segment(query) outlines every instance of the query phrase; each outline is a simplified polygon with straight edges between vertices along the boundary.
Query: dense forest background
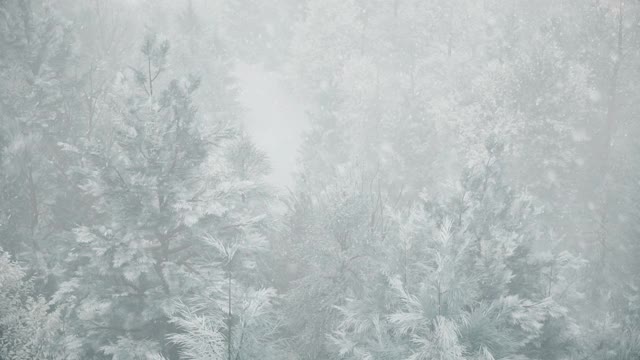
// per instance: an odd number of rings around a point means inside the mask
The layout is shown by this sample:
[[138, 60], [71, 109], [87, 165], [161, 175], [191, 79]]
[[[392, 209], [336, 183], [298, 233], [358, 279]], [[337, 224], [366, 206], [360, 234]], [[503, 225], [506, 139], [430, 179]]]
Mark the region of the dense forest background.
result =
[[[271, 359], [460, 360], [640, 359], [640, 2], [629, 0], [0, 0], [0, 359], [227, 360]], [[287, 109], [298, 109], [297, 114], [266, 113], [263, 120], [242, 97], [243, 70], [257, 68], [276, 76], [291, 95]], [[275, 142], [294, 143], [297, 153], [277, 155], [260, 146], [267, 131]], [[273, 177], [271, 164], [288, 167], [292, 178]]]

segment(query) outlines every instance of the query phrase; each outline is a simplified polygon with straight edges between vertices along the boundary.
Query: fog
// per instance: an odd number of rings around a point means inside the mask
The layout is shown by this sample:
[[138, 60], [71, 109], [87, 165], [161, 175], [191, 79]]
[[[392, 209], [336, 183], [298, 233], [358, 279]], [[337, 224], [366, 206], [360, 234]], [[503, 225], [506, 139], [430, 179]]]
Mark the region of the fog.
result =
[[0, 0], [0, 360], [636, 360], [640, 359], [640, 68], [640, 2], [619, 0]]
[[304, 130], [308, 127], [306, 116], [301, 99], [295, 95], [280, 74], [273, 71], [269, 71], [258, 65], [238, 64], [234, 74], [237, 79], [240, 90], [239, 100], [244, 109], [243, 123], [245, 128], [255, 143], [268, 157], [272, 170], [267, 176], [267, 180], [274, 186], [288, 188], [293, 186], [293, 173], [297, 171], [298, 150], [302, 139]]

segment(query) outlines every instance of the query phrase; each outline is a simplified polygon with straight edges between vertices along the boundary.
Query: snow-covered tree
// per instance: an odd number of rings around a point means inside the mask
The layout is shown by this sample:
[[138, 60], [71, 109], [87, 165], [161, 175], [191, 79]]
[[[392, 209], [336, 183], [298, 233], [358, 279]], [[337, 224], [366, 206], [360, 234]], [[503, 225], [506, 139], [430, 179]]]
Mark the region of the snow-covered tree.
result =
[[536, 240], [536, 213], [527, 197], [519, 196], [502, 183], [499, 151], [496, 144], [490, 146], [492, 155], [482, 167], [470, 170], [463, 179], [458, 190], [446, 196], [430, 198], [425, 194], [423, 202], [416, 205], [398, 227], [398, 234], [386, 257], [396, 262], [380, 271], [381, 281], [364, 296], [352, 299], [340, 309], [344, 318], [333, 334], [336, 351], [346, 358], [363, 359], [371, 358], [446, 359], [483, 359], [522, 356], [550, 358], [559, 357], [572, 346], [576, 339], [575, 327], [567, 310], [556, 297], [564, 297], [573, 285], [568, 277], [577, 273], [580, 263], [567, 253], [537, 255], [529, 246]]
[[226, 175], [227, 190], [236, 196], [226, 198], [224, 216], [211, 223], [203, 237], [208, 255], [195, 264], [200, 271], [194, 275], [199, 291], [187, 294], [181, 299], [171, 320], [179, 330], [169, 338], [179, 346], [181, 356], [188, 359], [232, 359], [251, 358], [278, 359], [281, 350], [276, 305], [278, 297], [274, 288], [270, 287], [271, 280], [266, 277], [268, 272], [266, 256], [270, 248], [267, 236], [272, 233], [273, 221], [270, 215], [270, 191], [261, 179], [270, 171], [265, 156], [244, 136], [240, 136], [228, 144], [225, 155], [228, 171]]
[[68, 74], [73, 59], [71, 49], [73, 42], [65, 21], [51, 1], [26, 2], [22, 1], [4, 1], [0, 6], [0, 116], [1, 159], [0, 170], [0, 231], [2, 247], [30, 265], [27, 272], [37, 274], [36, 288], [40, 292], [51, 293], [55, 288], [55, 279], [61, 275], [60, 262], [66, 251], [70, 231], [76, 220], [82, 217], [83, 207], [69, 169], [76, 162], [75, 154], [64, 150], [72, 147], [84, 129], [71, 109], [77, 83]]
[[34, 295], [32, 280], [28, 278], [23, 267], [12, 261], [7, 253], [0, 250], [0, 358], [17, 360], [38, 359], [54, 360], [63, 359], [80, 359], [78, 355], [81, 342], [79, 338], [65, 332], [65, 325], [60, 316], [59, 312], [51, 308], [44, 298]]
[[86, 338], [87, 356], [108, 356], [119, 359], [135, 359], [159, 352], [170, 358], [177, 358], [177, 349], [166, 337], [178, 329], [168, 320], [176, 301], [203, 288], [194, 278], [214, 265], [209, 263], [211, 250], [204, 236], [215, 229], [214, 236], [225, 236], [234, 242], [243, 228], [257, 221], [255, 211], [266, 208], [258, 197], [250, 203], [253, 208], [239, 205], [255, 194], [263, 195], [264, 191], [257, 182], [235, 175], [231, 153], [239, 140], [225, 118], [206, 119], [199, 116], [191, 99], [199, 84], [198, 78], [188, 77], [167, 81], [161, 78], [167, 70], [169, 43], [154, 34], [146, 36], [141, 49], [142, 57], [141, 66], [118, 76], [113, 101], [117, 107], [117, 118], [111, 131], [104, 134], [105, 141], [89, 148], [86, 155], [87, 166], [77, 169], [85, 179], [81, 185], [85, 194], [92, 198], [92, 220], [75, 228], [76, 244], [67, 261], [72, 275], [58, 296], [63, 302], [72, 301], [73, 308], [68, 314]]

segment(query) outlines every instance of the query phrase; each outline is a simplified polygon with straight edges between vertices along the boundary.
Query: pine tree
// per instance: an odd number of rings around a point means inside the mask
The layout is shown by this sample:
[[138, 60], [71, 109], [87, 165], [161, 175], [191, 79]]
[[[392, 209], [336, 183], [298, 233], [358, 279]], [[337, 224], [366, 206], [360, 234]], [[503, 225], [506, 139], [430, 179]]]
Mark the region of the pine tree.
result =
[[20, 260], [29, 263], [29, 274], [37, 274], [38, 280], [35, 284], [37, 292], [51, 294], [55, 288], [55, 283], [61, 275], [60, 261], [64, 258], [70, 232], [75, 220], [81, 217], [83, 206], [70, 171], [71, 166], [76, 164], [77, 156], [73, 152], [76, 136], [85, 130], [70, 109], [77, 84], [68, 74], [69, 66], [73, 59], [70, 48], [73, 42], [65, 21], [51, 2], [4, 1], [0, 6], [0, 79], [0, 144], [1, 148], [0, 189], [0, 233], [2, 246]]
[[0, 358], [17, 360], [38, 359], [54, 360], [61, 359], [81, 359], [78, 357], [81, 340], [73, 335], [65, 333], [64, 324], [58, 311], [51, 308], [44, 298], [34, 294], [33, 281], [28, 279], [24, 269], [14, 261], [10, 259], [8, 253], [0, 250]]
[[223, 148], [235, 136], [224, 120], [205, 123], [198, 115], [191, 98], [199, 85], [199, 79], [188, 77], [165, 82], [162, 77], [167, 69], [169, 43], [152, 34], [146, 37], [141, 49], [142, 57], [141, 66], [118, 78], [114, 102], [118, 105], [118, 116], [112, 131], [106, 134], [106, 141], [90, 147], [86, 156], [87, 166], [78, 170], [85, 179], [82, 185], [83, 193], [93, 198], [92, 220], [75, 228], [76, 245], [67, 260], [73, 275], [63, 290], [72, 307], [67, 315], [85, 335], [86, 356], [110, 356], [115, 359], [134, 359], [158, 352], [173, 359], [177, 356], [177, 349], [167, 341], [166, 336], [177, 330], [168, 320], [175, 303], [182, 296], [196, 291], [200, 285], [192, 279], [200, 271], [197, 266], [209, 252], [204, 237], [208, 229], [225, 223], [231, 203], [254, 188], [245, 182], [229, 182]]
[[339, 307], [344, 305], [349, 298], [362, 294], [373, 280], [371, 276], [375, 273], [376, 246], [384, 234], [384, 224], [380, 215], [381, 205], [374, 189], [368, 189], [369, 183], [360, 183], [358, 179], [345, 174], [341, 181], [317, 194], [302, 192], [292, 200], [293, 211], [287, 215], [287, 225], [285, 244], [286, 251], [279, 260], [287, 263], [286, 273], [289, 283], [285, 285], [287, 292], [284, 298], [283, 312], [290, 315], [284, 319], [285, 335], [291, 342], [291, 351], [304, 359], [333, 358], [329, 337], [340, 319]]
[[[489, 145], [492, 156], [483, 167], [468, 172], [461, 183], [460, 193], [440, 199], [425, 198], [398, 227], [397, 244], [386, 257], [398, 262], [380, 273], [382, 281], [368, 295], [353, 299], [341, 309], [344, 318], [334, 333], [335, 350], [347, 358], [362, 359], [370, 358], [447, 359], [484, 359], [519, 356], [550, 358], [559, 357], [575, 345], [575, 326], [566, 308], [557, 303], [573, 284], [565, 279], [576, 272], [581, 263], [566, 253], [538, 255], [528, 246], [535, 240], [536, 214], [527, 197], [518, 196], [501, 182], [500, 154], [498, 145]], [[384, 304], [376, 304], [372, 297], [385, 300]]]
[[254, 146], [246, 136], [240, 136], [229, 143], [225, 150], [226, 176], [225, 181], [227, 194], [224, 215], [209, 227], [204, 239], [209, 255], [196, 265], [200, 271], [194, 275], [199, 284], [198, 291], [183, 297], [171, 320], [180, 330], [171, 336], [171, 340], [180, 346], [180, 355], [188, 359], [232, 359], [253, 358], [276, 359], [280, 358], [278, 319], [275, 306], [278, 299], [275, 289], [271, 287], [271, 280], [265, 276], [268, 272], [266, 255], [270, 248], [267, 236], [272, 232], [272, 219], [270, 213], [271, 196], [268, 188], [263, 182], [263, 178], [269, 171], [265, 156]]

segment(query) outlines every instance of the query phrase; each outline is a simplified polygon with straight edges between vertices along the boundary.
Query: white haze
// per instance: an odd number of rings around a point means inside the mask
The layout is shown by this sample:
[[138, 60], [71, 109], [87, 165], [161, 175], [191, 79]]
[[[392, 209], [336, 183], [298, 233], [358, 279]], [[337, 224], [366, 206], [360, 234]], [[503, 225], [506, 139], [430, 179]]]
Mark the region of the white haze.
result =
[[303, 131], [308, 127], [305, 112], [300, 98], [295, 96], [279, 74], [272, 71], [268, 71], [259, 65], [237, 64], [235, 70], [235, 75], [238, 79], [240, 90], [240, 100], [245, 109], [243, 122], [256, 145], [268, 155], [273, 172], [267, 177], [273, 185], [281, 187], [291, 187], [293, 183], [293, 174], [297, 169], [298, 153]]

